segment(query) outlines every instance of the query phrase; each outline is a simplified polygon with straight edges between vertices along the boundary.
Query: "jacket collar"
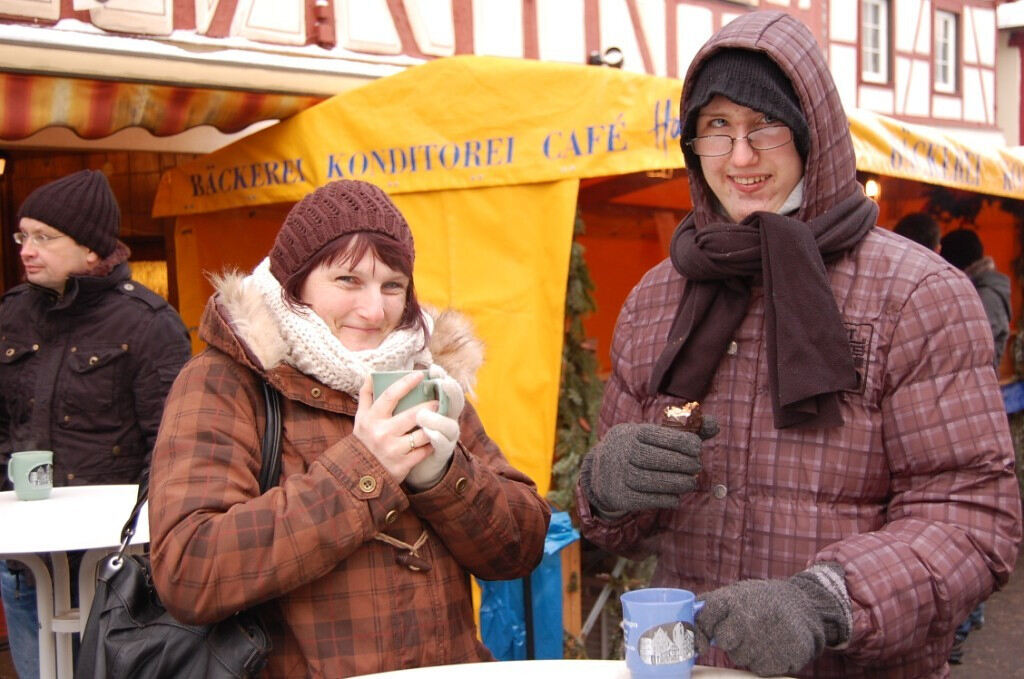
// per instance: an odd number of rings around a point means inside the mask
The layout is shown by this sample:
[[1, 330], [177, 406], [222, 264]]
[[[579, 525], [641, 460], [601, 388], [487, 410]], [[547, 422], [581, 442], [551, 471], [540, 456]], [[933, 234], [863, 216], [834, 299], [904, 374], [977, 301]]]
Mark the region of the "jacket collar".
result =
[[54, 304], [51, 310], [61, 311], [76, 307], [87, 305], [93, 300], [130, 278], [130, 268], [127, 263], [123, 262], [113, 267], [108, 274], [101, 276], [87, 274], [75, 275], [69, 277], [62, 294], [58, 294], [55, 290], [29, 283], [30, 287], [38, 293], [53, 299]]

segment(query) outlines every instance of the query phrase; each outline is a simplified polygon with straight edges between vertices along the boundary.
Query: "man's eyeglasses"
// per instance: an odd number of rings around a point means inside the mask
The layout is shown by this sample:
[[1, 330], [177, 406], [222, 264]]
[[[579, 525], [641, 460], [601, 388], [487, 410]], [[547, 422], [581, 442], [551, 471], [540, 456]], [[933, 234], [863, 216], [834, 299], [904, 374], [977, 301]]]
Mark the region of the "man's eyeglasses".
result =
[[782, 146], [792, 141], [792, 131], [788, 126], [778, 125], [754, 130], [744, 137], [734, 137], [727, 135], [712, 135], [696, 137], [685, 143], [696, 155], [704, 157], [724, 156], [732, 152], [735, 141], [745, 139], [752, 149], [760, 151], [768, 150]]
[[27, 234], [21, 231], [13, 233], [13, 240], [19, 247], [29, 242], [38, 247], [45, 247], [51, 242], [61, 238], [70, 237], [64, 234], [58, 235], [49, 235], [42, 233]]

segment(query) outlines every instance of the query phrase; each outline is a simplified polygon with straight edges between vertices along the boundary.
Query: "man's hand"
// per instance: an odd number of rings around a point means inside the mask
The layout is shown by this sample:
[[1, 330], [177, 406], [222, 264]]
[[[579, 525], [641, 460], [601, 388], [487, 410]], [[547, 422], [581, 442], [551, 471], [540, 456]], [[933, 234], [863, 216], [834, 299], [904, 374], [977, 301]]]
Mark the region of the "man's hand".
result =
[[696, 615], [697, 643], [698, 653], [707, 653], [711, 640], [736, 663], [761, 676], [771, 676], [796, 673], [820, 655], [826, 646], [838, 646], [848, 641], [852, 624], [851, 607], [845, 585], [842, 567], [837, 563], [819, 564], [786, 580], [743, 580], [703, 595], [704, 606]]
[[581, 485], [589, 501], [600, 513], [611, 516], [637, 510], [656, 508], [671, 508], [677, 505], [680, 495], [690, 492], [695, 488], [697, 475], [701, 469], [700, 454], [702, 441], [717, 433], [717, 424], [711, 416], [706, 416], [700, 435], [658, 425], [642, 423], [623, 423], [610, 428], [602, 440], [588, 453], [581, 466]]

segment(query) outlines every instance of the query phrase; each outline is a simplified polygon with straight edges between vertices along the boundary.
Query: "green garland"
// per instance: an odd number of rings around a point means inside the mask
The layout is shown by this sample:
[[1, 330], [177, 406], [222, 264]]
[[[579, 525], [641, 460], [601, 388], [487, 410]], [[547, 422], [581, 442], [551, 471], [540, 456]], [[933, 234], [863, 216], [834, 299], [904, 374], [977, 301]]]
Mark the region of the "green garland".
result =
[[547, 497], [557, 507], [575, 516], [574, 490], [583, 458], [596, 441], [596, 423], [604, 387], [597, 374], [597, 362], [593, 342], [587, 339], [583, 327], [583, 318], [597, 309], [592, 294], [594, 286], [583, 255], [585, 248], [574, 238], [584, 233], [585, 227], [582, 217], [577, 213], [571, 250], [565, 307], [565, 329], [563, 345], [555, 448], [550, 490]]
[[[550, 489], [546, 498], [557, 508], [571, 513], [574, 523], [578, 523], [578, 514], [575, 510], [575, 489], [582, 460], [596, 441], [596, 423], [604, 388], [597, 374], [597, 362], [593, 341], [586, 338], [582, 319], [597, 309], [592, 293], [594, 285], [583, 256], [584, 248], [575, 238], [586, 231], [581, 215], [577, 212], [574, 227], [574, 239], [571, 247], [564, 316], [565, 320], [556, 429], [556, 438]], [[565, 630], [563, 638], [563, 658], [588, 658], [585, 641]], [[575, 588], [582, 586], [577, 578]]]

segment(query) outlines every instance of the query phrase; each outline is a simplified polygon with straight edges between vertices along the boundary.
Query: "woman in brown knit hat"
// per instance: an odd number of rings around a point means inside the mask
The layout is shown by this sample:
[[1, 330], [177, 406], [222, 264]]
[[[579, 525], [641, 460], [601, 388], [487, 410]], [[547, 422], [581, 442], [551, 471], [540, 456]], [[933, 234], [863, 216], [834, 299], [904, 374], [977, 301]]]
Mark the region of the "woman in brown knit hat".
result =
[[[267, 258], [250, 274], [220, 276], [201, 322], [200, 335], [210, 347], [186, 365], [169, 396], [153, 462], [150, 508], [153, 568], [157, 589], [168, 610], [183, 622], [202, 623], [225, 618], [237, 610], [255, 607], [271, 629], [273, 650], [264, 676], [343, 677], [409, 667], [488, 660], [492, 657], [477, 637], [468, 576], [505, 580], [529, 574], [541, 557], [550, 512], [529, 478], [512, 468], [486, 433], [472, 405], [463, 398], [483, 357], [479, 344], [457, 313], [428, 313], [418, 303], [413, 284], [414, 243], [405, 219], [383, 191], [369, 183], [342, 179], [315, 190], [291, 209]], [[282, 473], [279, 485], [260, 496], [258, 480], [263, 412], [260, 381], [265, 380], [283, 395]], [[426, 368], [442, 385], [450, 403], [447, 415], [439, 414], [436, 401], [394, 414], [395, 402], [423, 378], [406, 376], [374, 400], [370, 372]]]

